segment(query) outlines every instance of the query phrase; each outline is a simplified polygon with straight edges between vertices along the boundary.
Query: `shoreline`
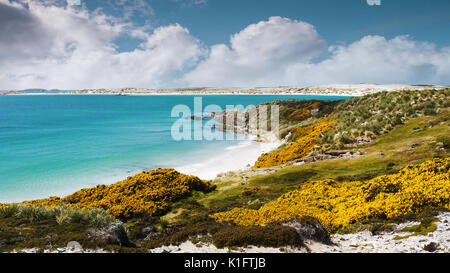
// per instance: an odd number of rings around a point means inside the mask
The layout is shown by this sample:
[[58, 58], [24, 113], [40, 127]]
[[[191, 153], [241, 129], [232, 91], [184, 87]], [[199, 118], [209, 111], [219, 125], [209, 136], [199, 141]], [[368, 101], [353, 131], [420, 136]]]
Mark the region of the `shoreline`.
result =
[[257, 142], [255, 136], [249, 136], [249, 138], [245, 140], [237, 141], [237, 144], [232, 146], [226, 147], [224, 151], [205, 160], [198, 162], [180, 166], [172, 167], [183, 174], [194, 175], [204, 180], [214, 180], [218, 178], [218, 175], [231, 172], [238, 172], [251, 168], [260, 156], [265, 153], [269, 152], [283, 144], [282, 140], [271, 142]]
[[[0, 203], [19, 203], [25, 201], [44, 199], [53, 196], [57, 196], [62, 197], [70, 195], [82, 189], [95, 187], [98, 185], [111, 185], [124, 180], [128, 177], [137, 174], [142, 171], [159, 168], [172, 168], [184, 174], [193, 175], [197, 176], [203, 180], [213, 180], [221, 177], [218, 175], [232, 172], [236, 172], [248, 170], [257, 160], [264, 153], [266, 153], [278, 147], [282, 144], [281, 140], [269, 142], [263, 142], [257, 141], [255, 136], [247, 135], [243, 140], [239, 139], [229, 143], [219, 143], [213, 147], [210, 151], [206, 150], [202, 147], [194, 148], [200, 156], [180, 161], [168, 162], [155, 161], [160, 164], [148, 164], [148, 161], [141, 161], [141, 169], [127, 168], [113, 169], [105, 175], [99, 174], [104, 170], [100, 168], [98, 173], [88, 171], [74, 177], [67, 187], [39, 187], [34, 190], [24, 191], [17, 191], [17, 194], [5, 195], [3, 200], [0, 200]], [[54, 181], [60, 184], [57, 180], [50, 176], [47, 181]], [[27, 96], [36, 94], [19, 94]]]
[[[128, 96], [219, 96], [223, 95], [242, 96], [321, 96], [344, 97], [357, 97], [364, 96], [364, 94], [351, 94], [331, 93], [327, 94], [321, 93], [241, 93], [235, 94], [237, 93], [162, 93], [127, 93], [125, 97]], [[4, 94], [4, 96], [62, 96], [66, 95], [81, 96], [93, 96], [97, 95], [104, 96], [118, 96], [118, 93], [21, 93], [19, 94]]]
[[[260, 156], [282, 145], [283, 141], [265, 142], [258, 142], [256, 136], [248, 135], [246, 139], [242, 140], [236, 140], [236, 144], [219, 149], [219, 153], [203, 158], [196, 162], [172, 166], [162, 166], [158, 168], [167, 168], [174, 169], [183, 174], [196, 176], [203, 180], [214, 180], [218, 178], [220, 174], [243, 171], [251, 168]], [[89, 183], [67, 189], [60, 191], [53, 191], [35, 198], [19, 198], [15, 201], [11, 202], [0, 202], [1, 203], [17, 203], [48, 198], [52, 196], [65, 197], [85, 188], [92, 188], [98, 185], [112, 185], [125, 179], [129, 176], [136, 175], [140, 171], [127, 170], [127, 175], [114, 175], [114, 178], [106, 178], [98, 183]], [[145, 171], [151, 170], [146, 168]]]
[[[422, 107], [431, 96], [444, 110], [422, 116], [410, 114], [402, 124], [380, 135], [378, 140], [362, 146], [355, 142], [348, 146], [326, 151], [315, 151], [308, 156], [270, 166], [262, 171], [248, 168], [261, 153], [271, 151], [289, 138], [265, 138], [263, 132], [257, 135], [239, 134], [243, 128], [252, 128], [250, 120], [239, 127], [229, 128], [230, 135], [235, 135], [234, 141], [195, 144], [189, 142], [168, 156], [177, 160], [164, 162], [163, 155], [170, 152], [165, 149], [145, 150], [143, 154], [148, 156], [156, 152], [158, 165], [149, 166], [152, 170], [160, 166], [215, 181], [203, 181], [208, 190], [198, 194], [191, 194], [186, 200], [169, 199], [168, 210], [162, 210], [155, 214], [149, 210], [125, 216], [116, 210], [110, 212], [123, 220], [122, 227], [131, 234], [128, 240], [140, 251], [156, 253], [174, 252], [285, 252], [344, 253], [367, 252], [448, 252], [450, 248], [447, 234], [450, 229], [450, 214], [445, 193], [450, 189], [444, 187], [447, 177], [445, 172], [449, 162], [446, 146], [449, 111], [445, 104], [446, 90], [393, 94], [388, 101], [399, 101], [398, 109], [414, 107], [405, 97], [425, 96], [423, 101], [415, 106]], [[159, 192], [159, 184], [146, 184], [147, 176], [152, 182], [152, 174], [139, 176], [110, 193], [102, 190], [87, 192], [87, 198], [72, 201], [67, 199], [55, 205], [67, 203], [86, 208], [97, 202], [98, 206], [103, 206], [102, 199], [108, 202], [104, 208], [142, 208], [137, 198]], [[57, 246], [57, 252], [71, 251], [69, 245], [80, 242], [87, 251], [96, 251], [78, 237], [86, 231], [87, 227], [83, 225], [72, 238], [65, 233], [55, 235], [63, 239]], [[20, 250], [36, 247], [36, 251], [43, 251], [43, 244], [27, 243], [27, 238], [15, 230], [15, 219], [9, 219], [5, 225], [20, 241], [12, 246]], [[285, 237], [273, 226], [258, 228], [269, 223], [290, 227], [290, 233], [299, 235], [302, 243], [278, 239]], [[351, 104], [364, 107], [384, 100], [385, 92], [373, 96], [379, 101], [356, 99], [341, 103], [346, 109]], [[128, 191], [129, 186], [142, 181], [149, 191]], [[382, 116], [391, 111], [388, 103], [380, 106], [378, 113]], [[163, 178], [163, 189], [169, 181], [177, 181], [178, 174]], [[60, 222], [57, 218], [49, 224], [50, 230], [59, 230]], [[114, 250], [108, 242], [93, 246], [104, 247], [97, 251]], [[377, 190], [386, 182], [395, 185], [395, 189]], [[10, 215], [21, 217], [23, 211], [36, 208], [24, 207]], [[45, 222], [30, 223], [22, 227], [32, 229]], [[308, 102], [297, 101], [296, 109], [304, 109]], [[299, 221], [305, 216], [314, 217], [318, 222]], [[35, 231], [30, 238], [42, 238], [41, 232]], [[227, 243], [223, 241], [236, 234], [237, 240]], [[105, 223], [97, 232], [109, 230], [109, 226]], [[210, 115], [221, 124], [220, 115]], [[322, 236], [311, 236], [304, 228]], [[308, 165], [309, 163], [322, 160], [329, 162]], [[423, 202], [414, 200], [413, 196], [420, 195]], [[257, 220], [261, 216], [270, 218], [264, 222]], [[285, 166], [298, 165], [308, 163], [304, 166], [290, 168]], [[324, 206], [324, 201], [333, 203], [332, 207]], [[274, 238], [274, 243], [266, 244], [265, 240]], [[417, 207], [417, 211], [409, 212], [408, 207]], [[145, 215], [158, 216], [148, 221]], [[248, 234], [255, 234], [255, 239], [249, 240]], [[256, 225], [249, 228], [234, 227], [236, 226]], [[336, 114], [331, 111], [324, 112], [328, 116]], [[188, 149], [192, 148], [197, 152], [189, 154]], [[362, 159], [351, 160], [354, 154]], [[32, 204], [46, 204], [49, 200]], [[370, 117], [360, 122], [372, 121]], [[330, 174], [330, 166], [336, 170]], [[226, 132], [220, 125], [217, 129]], [[253, 175], [262, 175], [252, 180]], [[399, 201], [406, 206], [397, 206]], [[203, 183], [197, 178], [195, 183]], [[343, 159], [335, 161], [336, 156]], [[276, 175], [269, 175], [280, 170]], [[214, 182], [218, 187], [211, 187]], [[351, 130], [346, 127], [341, 130]]]
[[64, 90], [56, 89], [48, 90], [44, 89], [26, 90], [4, 90], [0, 91], [0, 95], [116, 95], [131, 96], [178, 95], [197, 95], [201, 96], [214, 95], [268, 95], [329, 96], [344, 96], [357, 97], [385, 91], [389, 92], [393, 91], [412, 90], [444, 89], [449, 86], [436, 85], [381, 84], [360, 83], [362, 84], [332, 84], [313, 86], [294, 86], [272, 87], [254, 87], [250, 88], [238, 87], [233, 87], [177, 88], [160, 89], [142, 88], [98, 88], [74, 90]]

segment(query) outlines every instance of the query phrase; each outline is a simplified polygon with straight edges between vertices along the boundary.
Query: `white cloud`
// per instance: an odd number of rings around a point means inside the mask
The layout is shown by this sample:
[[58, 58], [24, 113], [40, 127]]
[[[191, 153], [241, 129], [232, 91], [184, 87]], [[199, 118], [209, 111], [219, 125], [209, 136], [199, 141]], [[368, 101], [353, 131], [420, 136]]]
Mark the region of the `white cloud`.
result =
[[[137, 26], [122, 18], [108, 16], [103, 10], [89, 11], [84, 7], [73, 7], [61, 4], [61, 0], [24, 0], [16, 1], [0, 0], [0, 89], [20, 89], [36, 87], [70, 89], [120, 87], [142, 87], [147, 88], [197, 86], [265, 86], [372, 82], [381, 83], [417, 83], [450, 84], [450, 47], [439, 48], [430, 43], [418, 42], [407, 36], [400, 36], [390, 40], [377, 36], [367, 36], [348, 45], [326, 47], [326, 43], [313, 26], [307, 23], [286, 18], [274, 17], [248, 26], [238, 33], [231, 36], [229, 45], [217, 44], [208, 49], [185, 28], [177, 24], [152, 29], [147, 26]], [[135, 38], [143, 42], [135, 49], [128, 52], [119, 52], [115, 40], [124, 36]], [[123, 3], [130, 1], [139, 6], [140, 0], [109, 0]], [[322, 57], [322, 61], [317, 61], [317, 57]]]
[[[8, 25], [0, 21], [0, 49], [2, 61], [0, 65], [0, 89], [18, 89], [34, 87], [71, 89], [108, 87], [124, 87], [128, 86], [145, 87], [161, 86], [167, 84], [190, 63], [194, 63], [203, 52], [201, 43], [190, 35], [189, 31], [177, 24], [157, 28], [152, 32], [147, 32], [141, 28], [134, 28], [128, 24], [119, 22], [101, 12], [92, 13], [83, 8], [77, 9], [41, 4], [37, 2], [30, 2], [28, 8], [24, 6], [4, 0], [0, 0], [0, 14], [7, 13], [9, 18], [1, 17]], [[117, 52], [113, 41], [121, 35], [130, 35], [143, 39], [142, 44], [132, 52]]]
[[347, 46], [337, 46], [328, 48], [332, 56], [318, 64], [297, 64], [291, 67], [285, 78], [287, 84], [309, 84], [344, 83], [360, 83], [364, 82], [377, 83], [435, 84], [449, 84], [450, 74], [450, 47], [439, 49], [433, 44], [415, 41], [407, 36], [399, 36], [389, 40], [379, 36], [367, 36]]
[[[207, 59], [199, 64], [197, 68], [186, 75], [184, 79], [190, 86], [273, 86], [284, 85], [297, 86], [339, 83], [359, 83], [366, 82], [377, 83], [450, 84], [450, 47], [438, 49], [434, 44], [416, 41], [407, 36], [399, 36], [390, 40], [380, 36], [367, 36], [349, 45], [341, 46], [330, 46], [327, 51], [323, 46], [324, 42], [311, 25], [305, 23], [278, 17], [273, 17], [268, 20], [248, 27], [239, 33], [231, 37], [231, 49], [224, 44], [213, 46]], [[330, 56], [319, 62], [315, 62], [314, 57], [321, 54]]]
[[206, 5], [208, 1], [209, 0], [170, 0], [172, 1], [180, 4], [181, 7], [190, 7], [198, 5]]
[[154, 14], [153, 7], [149, 3], [144, 0], [103, 0], [105, 5], [108, 9], [112, 10], [117, 13], [122, 14], [123, 19], [130, 19], [133, 17], [147, 17]]
[[216, 45], [211, 48], [209, 57], [194, 70], [186, 75], [185, 79], [190, 85], [227, 86], [233, 85], [237, 86], [256, 85], [276, 85], [277, 78], [282, 77], [289, 66], [298, 63], [305, 63], [316, 57], [325, 50], [326, 43], [318, 34], [314, 27], [307, 23], [279, 17], [271, 17], [268, 21], [264, 21], [248, 26], [240, 32], [232, 36], [230, 40], [231, 48], [223, 44]]

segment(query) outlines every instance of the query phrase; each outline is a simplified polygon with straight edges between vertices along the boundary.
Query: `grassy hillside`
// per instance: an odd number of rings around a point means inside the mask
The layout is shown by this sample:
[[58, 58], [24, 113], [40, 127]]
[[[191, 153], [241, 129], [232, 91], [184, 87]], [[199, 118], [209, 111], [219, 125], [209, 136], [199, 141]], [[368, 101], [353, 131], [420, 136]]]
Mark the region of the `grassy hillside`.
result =
[[[151, 201], [147, 193], [124, 185], [141, 185], [142, 179], [129, 179], [111, 187], [88, 189], [74, 195], [65, 202], [73, 208], [78, 203], [87, 209], [99, 207], [122, 219], [129, 232], [130, 238], [142, 246], [133, 250], [106, 245], [98, 246], [124, 251], [145, 251], [149, 248], [167, 244], [176, 244], [190, 238], [195, 242], [201, 240], [221, 246], [236, 246], [250, 244], [270, 246], [301, 245], [293, 230], [275, 225], [263, 227], [254, 226], [246, 227], [221, 223], [209, 216], [219, 213], [225, 213], [237, 208], [247, 211], [256, 211], [290, 192], [294, 193], [315, 181], [333, 180], [333, 188], [342, 190], [348, 185], [357, 185], [359, 190], [366, 185], [378, 186], [382, 175], [393, 178], [405, 167], [418, 165], [437, 158], [449, 160], [450, 118], [449, 90], [386, 92], [338, 102], [296, 101], [271, 102], [280, 104], [280, 113], [283, 137], [289, 135], [287, 144], [274, 152], [290, 152], [290, 145], [310, 133], [306, 128], [313, 126], [322, 120], [338, 122], [314, 137], [314, 141], [298, 150], [291, 158], [270, 164], [269, 170], [263, 165], [258, 168], [226, 175], [213, 181], [214, 185], [194, 179], [192, 183], [185, 183], [187, 178], [178, 173], [179, 179], [170, 179], [170, 175], [163, 175], [166, 182], [177, 181], [172, 188], [186, 187], [171, 199], [171, 188], [149, 178], [143, 180], [160, 185], [157, 200], [166, 202], [157, 213], [149, 213], [141, 206], [137, 206], [133, 200]], [[33, 246], [46, 247], [50, 245], [54, 247], [62, 246], [71, 240], [76, 240], [88, 247], [95, 243], [88, 240], [84, 236], [89, 226], [89, 216], [79, 218], [88, 220], [58, 221], [55, 213], [43, 218], [31, 218], [15, 213], [0, 213], [0, 251]], [[381, 214], [367, 214], [334, 224], [327, 224], [326, 218], [321, 219], [334, 232], [349, 232], [367, 228], [377, 229], [405, 219], [428, 220], [440, 210], [448, 208], [448, 199], [435, 203], [414, 204], [415, 210], [403, 210], [391, 217]], [[352, 158], [338, 158], [309, 162], [299, 165], [292, 164], [306, 157], [331, 152], [360, 152], [360, 156]], [[424, 182], [421, 188], [427, 189], [426, 180], [431, 180], [440, 175], [440, 183], [448, 184], [448, 166], [440, 174], [434, 173], [431, 178], [407, 185], [414, 187]], [[138, 209], [136, 213], [124, 213], [122, 199], [131, 200], [130, 206]], [[151, 240], [144, 240], [148, 235], [143, 228], [151, 228], [153, 236]], [[431, 198], [437, 190], [431, 187], [424, 197]], [[46, 202], [26, 202], [33, 207]], [[443, 186], [442, 196], [446, 196], [448, 189]], [[55, 235], [50, 239], [45, 236], [50, 232]], [[95, 206], [107, 195], [101, 206]], [[404, 181], [393, 179], [393, 184]], [[1, 210], [5, 212], [9, 206], [4, 206]], [[376, 193], [390, 194], [382, 190]], [[233, 240], [227, 240], [234, 233]]]
[[[339, 181], [368, 180], [380, 175], [394, 173], [411, 164], [415, 165], [436, 157], [445, 158], [449, 156], [448, 149], [450, 118], [450, 109], [446, 110], [435, 116], [427, 116], [419, 118], [414, 118], [402, 125], [397, 126], [390, 132], [378, 138], [372, 143], [356, 146], [351, 149], [360, 151], [364, 154], [358, 158], [344, 159], [336, 159], [313, 162], [297, 166], [288, 166], [272, 174], [252, 176], [245, 182], [241, 180], [217, 181], [217, 190], [208, 194], [203, 194], [195, 197], [196, 201], [207, 208], [216, 209], [223, 207], [234, 207], [241, 206], [249, 208], [257, 208], [263, 204], [273, 200], [283, 194], [296, 189], [304, 183], [311, 180], [332, 179]], [[243, 194], [246, 190], [250, 194]], [[182, 202], [189, 202], [188, 199]], [[184, 207], [180, 203], [179, 207]]]

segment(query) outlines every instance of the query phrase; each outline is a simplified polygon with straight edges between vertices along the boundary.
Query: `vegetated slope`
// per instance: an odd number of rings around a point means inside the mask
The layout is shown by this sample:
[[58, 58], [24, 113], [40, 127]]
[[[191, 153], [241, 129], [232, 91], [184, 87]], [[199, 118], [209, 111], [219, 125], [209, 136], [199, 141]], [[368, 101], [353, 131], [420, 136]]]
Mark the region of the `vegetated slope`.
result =
[[[278, 100], [258, 105], [256, 107], [247, 109], [243, 111], [237, 111], [237, 109], [227, 110], [212, 114], [215, 120], [220, 121], [214, 128], [224, 131], [228, 131], [240, 133], [250, 133], [256, 135], [263, 140], [266, 134], [271, 134], [272, 126], [272, 106], [278, 106], [279, 124], [279, 137], [284, 138], [293, 128], [304, 125], [310, 125], [316, 122], [320, 119], [332, 113], [333, 109], [338, 102], [335, 101], [299, 100]], [[227, 125], [227, 119], [233, 119], [231, 123]], [[262, 124], [266, 125], [264, 130]], [[304, 123], [305, 119], [308, 122]]]
[[[131, 238], [142, 243], [142, 249], [166, 244], [178, 243], [198, 235], [218, 234], [228, 238], [230, 234], [244, 234], [231, 245], [245, 244], [249, 234], [258, 234], [258, 241], [263, 241], [265, 233], [275, 231], [259, 230], [260, 226], [252, 226], [247, 230], [245, 226], [222, 224], [209, 217], [219, 212], [226, 214], [233, 208], [237, 207], [244, 210], [240, 217], [255, 215], [247, 220], [256, 223], [261, 219], [260, 209], [265, 208], [271, 213], [270, 203], [278, 204], [282, 216], [292, 217], [282, 209], [289, 207], [300, 209], [315, 208], [314, 213], [333, 232], [340, 226], [347, 228], [358, 225], [366, 219], [374, 217], [394, 217], [410, 210], [413, 214], [423, 210], [428, 206], [445, 206], [448, 181], [449, 116], [448, 89], [440, 91], [407, 91], [386, 93], [389, 98], [384, 106], [377, 104], [386, 99], [381, 96], [373, 95], [337, 102], [295, 101], [280, 102], [281, 134], [293, 144], [308, 127], [322, 120], [335, 120], [339, 122], [315, 140], [316, 145], [320, 144], [323, 150], [334, 149], [358, 150], [363, 153], [359, 158], [325, 160], [294, 166], [287, 166], [274, 173], [245, 177], [236, 177], [231, 181], [216, 181], [218, 190], [210, 191], [216, 186], [193, 179], [186, 183], [187, 176], [181, 174], [165, 175], [170, 170], [162, 170], [157, 179], [165, 182], [153, 181], [153, 171], [122, 181], [120, 186], [101, 186], [80, 191], [66, 198], [52, 198], [24, 203], [36, 205], [59, 206], [66, 204], [70, 208], [90, 208], [94, 204], [121, 218], [129, 229]], [[89, 245], [84, 236], [85, 224], [71, 221], [62, 225], [57, 224], [55, 217], [51, 219], [37, 220], [31, 224], [27, 221], [10, 215], [0, 221], [0, 249], [3, 242], [8, 242], [8, 248], [26, 246], [15, 241], [18, 237], [28, 242], [27, 247], [36, 245], [44, 247], [50, 243], [57, 247], [73, 240]], [[438, 156], [447, 163], [447, 177], [440, 166], [423, 173], [412, 171], [408, 174], [402, 172], [426, 167], [410, 167], [400, 172], [407, 164], [419, 164]], [[385, 122], [390, 123], [400, 116], [400, 122], [379, 132], [370, 127], [372, 123]], [[293, 204], [286, 198], [279, 205], [275, 199], [289, 194], [296, 199], [306, 198], [308, 202]], [[150, 227], [158, 236], [149, 241], [140, 241], [148, 235], [142, 233], [143, 227]], [[401, 194], [410, 194], [412, 202], [411, 210], [407, 207], [410, 201], [404, 203]], [[414, 113], [405, 111], [390, 111], [397, 109], [399, 105], [414, 110]], [[333, 217], [325, 209], [327, 205], [333, 212], [341, 212], [340, 217]], [[395, 181], [394, 177], [407, 177], [414, 176], [411, 181]], [[59, 234], [55, 239], [45, 239], [49, 232]], [[281, 238], [289, 230], [283, 230], [273, 236]], [[275, 240], [271, 245], [280, 246], [287, 242]], [[387, 113], [388, 119], [379, 121], [381, 113]], [[391, 102], [395, 97], [402, 102], [394, 104], [391, 110]], [[359, 135], [352, 133], [352, 129], [360, 130]], [[262, 170], [247, 170], [246, 174]], [[350, 138], [346, 140], [339, 135], [345, 135]], [[374, 178], [387, 175], [387, 179]], [[370, 197], [372, 192], [373, 197], [366, 200], [361, 197]], [[436, 158], [433, 164], [440, 165]], [[154, 195], [150, 189], [157, 189]], [[177, 187], [181, 183], [187, 187]]]
[[276, 166], [301, 157], [311, 152], [312, 148], [317, 142], [318, 139], [323, 133], [332, 128], [332, 126], [336, 124], [336, 121], [332, 121], [320, 120], [320, 121], [312, 125], [304, 127], [296, 127], [294, 132], [297, 136], [294, 142], [287, 145], [275, 151], [261, 155], [258, 159], [253, 168], [264, 168], [269, 167]]
[[73, 194], [63, 198], [53, 197], [46, 199], [24, 202], [24, 204], [34, 205], [57, 206], [64, 204], [85, 209], [100, 208], [121, 219], [128, 219], [134, 217], [158, 215], [168, 210], [171, 202], [186, 196], [193, 191], [200, 191], [207, 192], [214, 189], [215, 185], [207, 181], [204, 181], [195, 176], [190, 176], [182, 174], [173, 169], [157, 169], [139, 173], [124, 180], [108, 186], [104, 185], [100, 185], [93, 188], [88, 188], [78, 191]]
[[231, 222], [241, 225], [264, 225], [268, 223], [285, 221], [306, 216], [311, 216], [318, 219], [331, 230], [347, 225], [356, 221], [376, 216], [390, 218], [409, 213], [417, 213], [427, 207], [441, 207], [450, 209], [450, 158], [430, 160], [417, 166], [410, 166], [403, 169], [397, 174], [386, 175], [377, 177], [366, 182], [357, 181], [347, 182], [338, 182], [332, 179], [317, 181], [312, 181], [305, 184], [298, 190], [284, 194], [275, 201], [271, 202], [256, 210], [236, 208], [226, 212], [214, 214], [210, 216], [219, 221]]
[[391, 131], [395, 126], [406, 123], [407, 119], [424, 116], [433, 116], [440, 112], [445, 108], [450, 107], [450, 88], [438, 90], [408, 91], [383, 92], [342, 101], [335, 107], [332, 115], [337, 124], [330, 130], [324, 133], [321, 139], [321, 144], [328, 147], [341, 148], [348, 144], [357, 144], [363, 142], [369, 142], [375, 137]]
[[[450, 88], [440, 90], [384, 92], [337, 102], [299, 101], [278, 101], [270, 103], [280, 105], [280, 123], [282, 130], [280, 136], [287, 137], [288, 144], [273, 152], [262, 155], [255, 164], [254, 168], [265, 168], [279, 165], [308, 155], [316, 144], [320, 144], [319, 150], [323, 152], [332, 149], [340, 149], [354, 145], [369, 143], [377, 137], [390, 131], [396, 126], [405, 123], [408, 119], [425, 115], [430, 116], [435, 115], [450, 106]], [[331, 120], [327, 124], [322, 120]], [[310, 128], [320, 128], [314, 130]]]

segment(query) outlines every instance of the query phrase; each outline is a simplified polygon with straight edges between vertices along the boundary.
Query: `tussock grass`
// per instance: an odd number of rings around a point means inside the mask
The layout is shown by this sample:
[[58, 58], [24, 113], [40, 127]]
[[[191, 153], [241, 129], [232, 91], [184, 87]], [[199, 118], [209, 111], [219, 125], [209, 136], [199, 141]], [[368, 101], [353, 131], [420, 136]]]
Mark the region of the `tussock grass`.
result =
[[0, 218], [8, 218], [12, 217], [18, 219], [24, 220], [30, 223], [46, 220], [55, 220], [60, 225], [71, 223], [79, 223], [94, 227], [99, 227], [108, 225], [108, 224], [116, 221], [115, 217], [100, 209], [83, 210], [79, 208], [70, 208], [66, 206], [52, 207], [51, 208], [40, 205], [34, 206], [19, 204], [12, 204], [0, 208]]

